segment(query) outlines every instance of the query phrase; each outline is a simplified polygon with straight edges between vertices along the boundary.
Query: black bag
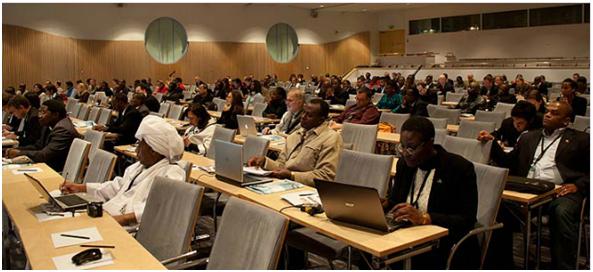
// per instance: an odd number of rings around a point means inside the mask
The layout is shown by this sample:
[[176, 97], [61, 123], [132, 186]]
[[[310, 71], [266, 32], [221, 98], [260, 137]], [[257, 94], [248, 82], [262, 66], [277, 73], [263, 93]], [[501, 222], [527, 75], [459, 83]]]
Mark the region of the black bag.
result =
[[513, 176], [508, 176], [507, 181], [505, 186], [505, 190], [509, 190], [523, 193], [538, 194], [536, 195], [547, 193], [555, 188], [555, 184], [551, 182], [537, 179], [532, 179], [523, 177]]

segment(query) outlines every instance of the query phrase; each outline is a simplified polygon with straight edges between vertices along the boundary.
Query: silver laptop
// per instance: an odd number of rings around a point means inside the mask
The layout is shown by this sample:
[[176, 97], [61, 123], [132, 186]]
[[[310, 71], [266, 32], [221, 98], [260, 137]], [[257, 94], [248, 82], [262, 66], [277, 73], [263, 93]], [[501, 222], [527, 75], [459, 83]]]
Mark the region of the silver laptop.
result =
[[257, 127], [255, 121], [255, 120], [252, 116], [238, 115], [237, 116], [239, 131], [241, 136], [246, 137], [251, 135], [254, 136], [260, 135], [262, 134], [257, 132]]
[[406, 227], [410, 225], [408, 221], [403, 221], [397, 222], [384, 214], [379, 195], [376, 189], [360, 186], [327, 181], [315, 179], [315, 185], [327, 217], [333, 221], [342, 222], [367, 227], [385, 232], [391, 232], [403, 227]]
[[264, 183], [273, 181], [271, 178], [256, 177], [243, 173], [243, 156], [242, 145], [232, 143], [219, 140], [214, 140], [216, 153], [215, 160], [215, 174], [217, 179], [244, 187], [245, 186]]
[[53, 197], [42, 184], [38, 179], [32, 176], [25, 172], [24, 174], [35, 188], [42, 196], [49, 203], [62, 211], [71, 211], [81, 209], [86, 209], [87, 204], [95, 200], [89, 196], [85, 193], [78, 193], [65, 195], [57, 197]]

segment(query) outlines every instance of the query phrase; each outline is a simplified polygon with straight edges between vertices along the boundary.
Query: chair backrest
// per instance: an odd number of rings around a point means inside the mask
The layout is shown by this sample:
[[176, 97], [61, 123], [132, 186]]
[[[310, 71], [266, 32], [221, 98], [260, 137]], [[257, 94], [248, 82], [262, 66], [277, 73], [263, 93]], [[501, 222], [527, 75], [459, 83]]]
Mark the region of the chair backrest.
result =
[[88, 155], [90, 148], [90, 143], [81, 139], [75, 138], [72, 143], [69, 150], [64, 166], [64, 168], [62, 172], [62, 176], [66, 179], [73, 182], [80, 183], [82, 175], [83, 169], [86, 166]]
[[579, 94], [578, 96], [585, 98], [587, 101], [587, 105], [590, 105], [590, 95], [586, 94]]
[[90, 162], [86, 173], [84, 178], [83, 183], [102, 183], [106, 181], [111, 179], [116, 161], [118, 156], [104, 150], [98, 149], [90, 159]]
[[345, 104], [345, 107], [348, 107], [356, 104], [356, 100], [354, 100], [348, 99]]
[[382, 112], [380, 118], [380, 122], [386, 122], [396, 128], [396, 133], [401, 133], [401, 127], [406, 120], [410, 118], [410, 114], [402, 114], [387, 112]]
[[350, 149], [356, 151], [370, 153], [374, 153], [376, 144], [378, 125], [366, 125], [360, 124], [344, 123], [342, 130], [342, 136], [345, 148]]
[[183, 94], [183, 98], [184, 100], [188, 100], [192, 98], [192, 95], [191, 91], [187, 90], [182, 92]]
[[130, 101], [133, 99], [134, 93], [135, 92], [128, 92], [127, 97], [129, 102]]
[[265, 103], [265, 97], [260, 93], [258, 93], [254, 95], [253, 99], [253, 103]]
[[471, 121], [469, 120], [462, 120], [459, 127], [457, 134], [458, 137], [473, 139], [477, 139], [480, 131], [485, 130], [491, 133], [496, 129], [496, 124], [493, 122]]
[[428, 117], [427, 119], [431, 121], [432, 122], [435, 129], [446, 129], [447, 127], [447, 123], [448, 119], [446, 118], [436, 118]]
[[[496, 167], [474, 162], [474, 167], [476, 175], [477, 188], [478, 192], [478, 198], [477, 221], [480, 226], [489, 226], [495, 223], [501, 200], [502, 193], [504, 189], [509, 169]], [[488, 232], [488, 234], [484, 233], [477, 236], [481, 249], [481, 262], [484, 260], [490, 239], [492, 233]]]
[[172, 119], [177, 120], [179, 120], [181, 117], [183, 113], [183, 106], [179, 105], [171, 105], [171, 107], [167, 116]]
[[163, 93], [158, 93], [154, 94], [154, 95], [158, 102], [162, 102], [163, 98]]
[[516, 105], [514, 104], [506, 103], [502, 103], [498, 102], [495, 107], [493, 111], [494, 112], [503, 112], [507, 115], [504, 116], [511, 116], [511, 114], [512, 108]]
[[99, 115], [101, 111], [101, 108], [99, 107], [91, 107], [89, 114], [86, 120], [96, 122], [98, 121]]
[[190, 177], [192, 169], [193, 163], [189, 161], [183, 160], [179, 160], [177, 163], [185, 172], [186, 173], [185, 182], [190, 182]]
[[446, 95], [446, 101], [449, 102], [459, 102], [462, 98], [465, 95], [462, 93], [458, 93], [448, 92]]
[[168, 116], [168, 115], [171, 105], [170, 103], [161, 103], [160, 106], [158, 114], [159, 113], [165, 115], [163, 116]]
[[94, 105], [96, 100], [95, 99], [96, 95], [95, 97], [95, 94], [90, 94], [87, 100], [87, 104], [92, 105]]
[[219, 140], [229, 142], [233, 142], [236, 132], [236, 130], [230, 129], [225, 128], [220, 125], [216, 125], [215, 129], [213, 133], [212, 139], [208, 148], [207, 149], [206, 156], [211, 159], [215, 159], [215, 140]]
[[450, 152], [461, 156], [471, 161], [485, 164], [489, 162], [491, 147], [493, 142], [489, 141], [485, 143], [483, 143], [475, 139], [470, 139], [450, 136], [446, 136], [442, 145], [444, 149]]
[[445, 96], [443, 95], [438, 95], [437, 98], [437, 105], [441, 105], [444, 100], [445, 102]]
[[86, 131], [84, 136], [84, 140], [89, 142], [91, 145], [90, 150], [88, 156], [89, 160], [92, 159], [95, 153], [98, 149], [102, 149], [104, 144], [105, 138], [105, 133], [91, 129], [90, 129]]
[[135, 239], [154, 256], [159, 260], [163, 260], [181, 255], [191, 250], [190, 245], [195, 226], [198, 218], [199, 208], [203, 194], [204, 188], [198, 185], [170, 179], [158, 175], [154, 180], [150, 190]]
[[251, 136], [247, 136], [243, 145], [243, 159], [246, 161], [255, 156], [266, 156], [269, 146], [270, 140], [265, 138], [249, 135]]
[[76, 118], [78, 117], [78, 113], [80, 112], [82, 106], [86, 104], [80, 103], [76, 103], [73, 107], [71, 112], [69, 112], [69, 116]]
[[252, 116], [257, 116], [262, 117], [263, 115], [264, 110], [266, 109], [267, 105], [266, 103], [254, 103], [254, 107], [252, 112]]
[[105, 108], [101, 108], [101, 112], [99, 118], [96, 124], [107, 125], [111, 119], [112, 114], [112, 110], [110, 109]]
[[371, 100], [373, 104], [377, 104], [381, 99], [383, 97], [384, 93], [377, 93], [372, 96]]
[[590, 106], [587, 106], [585, 115], [586, 117], [590, 117]]
[[493, 112], [478, 110], [475, 115], [475, 121], [495, 122], [495, 126], [496, 128], [500, 128], [503, 121], [506, 117], [506, 113], [502, 112]]
[[281, 252], [288, 227], [289, 220], [281, 214], [272, 210], [257, 204], [234, 197], [230, 197], [226, 205], [221, 220], [212, 248], [207, 269], [212, 270], [255, 270], [253, 269], [262, 270], [275, 269]]
[[81, 104], [80, 109], [77, 115], [77, 118], [81, 120], [86, 120], [89, 114], [90, 108], [91, 107], [87, 104]]
[[340, 160], [337, 167], [336, 177], [335, 177], [334, 181], [347, 184], [363, 186], [376, 189], [381, 197], [386, 197], [388, 185], [391, 175], [391, 170], [393, 162], [393, 156], [389, 155], [383, 155], [366, 153], [348, 150], [341, 150]]
[[78, 103], [78, 99], [70, 98], [68, 98], [66, 106], [66, 111], [72, 115], [70, 116], [73, 116], [72, 113], [74, 110], [75, 105]]
[[589, 133], [590, 129], [590, 117], [579, 116], [577, 115], [572, 125], [572, 127], [576, 130], [583, 131]]
[[439, 118], [447, 118], [447, 124], [450, 124], [455, 125], [459, 123], [459, 117], [461, 113], [461, 109], [453, 109], [437, 108], [437, 109], [432, 116], [431, 114], [430, 117]]
[[219, 98], [213, 98], [213, 103], [217, 106], [217, 110], [218, 112], [222, 112], [225, 104], [227, 102], [223, 99]]
[[434, 144], [442, 145], [446, 136], [448, 135], [448, 133], [447, 129], [437, 128], [435, 128], [435, 133]]
[[433, 117], [433, 115], [436, 111], [436, 110], [440, 108], [445, 108], [439, 104], [440, 105], [428, 104], [427, 107], [427, 111], [429, 116], [432, 117]]

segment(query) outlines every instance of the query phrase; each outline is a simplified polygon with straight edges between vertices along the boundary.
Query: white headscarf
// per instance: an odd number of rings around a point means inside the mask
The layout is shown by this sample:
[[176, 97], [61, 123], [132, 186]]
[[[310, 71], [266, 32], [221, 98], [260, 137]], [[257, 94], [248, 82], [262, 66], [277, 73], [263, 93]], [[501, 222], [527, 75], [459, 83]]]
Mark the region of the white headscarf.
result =
[[162, 118], [148, 114], [141, 123], [135, 135], [138, 140], [144, 140], [153, 150], [167, 158], [172, 164], [182, 158], [184, 150], [184, 146], [182, 138], [179, 135], [174, 127]]

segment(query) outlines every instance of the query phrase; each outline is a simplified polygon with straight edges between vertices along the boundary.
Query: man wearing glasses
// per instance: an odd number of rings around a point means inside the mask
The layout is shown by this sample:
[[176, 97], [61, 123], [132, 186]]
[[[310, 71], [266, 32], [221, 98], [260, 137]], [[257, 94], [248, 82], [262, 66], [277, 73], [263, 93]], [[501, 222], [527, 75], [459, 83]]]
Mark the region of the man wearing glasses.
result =
[[[435, 130], [432, 122], [423, 117], [411, 117], [402, 125], [401, 140], [398, 150], [403, 158], [398, 161], [393, 187], [388, 197], [383, 203], [384, 208], [387, 212], [392, 214], [396, 221], [403, 220], [409, 221], [414, 225], [438, 225], [449, 229], [449, 235], [441, 240], [438, 248], [425, 254], [413, 258], [413, 266], [418, 269], [444, 269], [451, 246], [472, 229], [476, 222], [476, 218], [478, 197], [475, 171], [472, 163], [460, 156], [448, 152], [439, 145], [434, 145]], [[477, 240], [473, 237], [466, 241], [459, 250], [452, 263], [452, 268], [477, 268], [479, 264], [479, 250]]]

